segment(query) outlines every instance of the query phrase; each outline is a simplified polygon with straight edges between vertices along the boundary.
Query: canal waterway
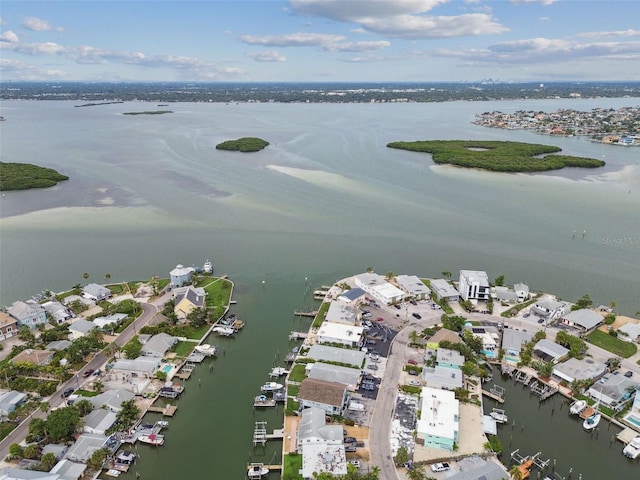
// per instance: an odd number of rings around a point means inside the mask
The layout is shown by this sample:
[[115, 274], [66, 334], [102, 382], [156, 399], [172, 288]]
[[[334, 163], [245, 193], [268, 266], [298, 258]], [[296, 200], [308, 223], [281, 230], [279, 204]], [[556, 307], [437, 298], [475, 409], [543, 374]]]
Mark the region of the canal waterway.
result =
[[[572, 301], [588, 292], [597, 304], [615, 301], [619, 312], [632, 314], [638, 310], [640, 259], [640, 149], [597, 145], [585, 139], [539, 136], [530, 132], [488, 129], [471, 124], [476, 113], [496, 111], [614, 108], [638, 104], [638, 99], [547, 100], [543, 101], [455, 102], [443, 104], [329, 105], [235, 104], [171, 104], [173, 114], [124, 116], [123, 112], [148, 110], [152, 106], [139, 102], [78, 108], [71, 102], [2, 102], [2, 161], [34, 163], [58, 169], [71, 177], [52, 189], [5, 193], [0, 200], [0, 303], [6, 305], [47, 289], [61, 291], [83, 282], [84, 271], [99, 284], [108, 272], [112, 281], [165, 277], [177, 263], [202, 265], [209, 258], [218, 274], [228, 273], [236, 284], [233, 311], [248, 324], [236, 339], [208, 339], [222, 349], [219, 358], [198, 368], [189, 382], [161, 449], [139, 448], [142, 458], [136, 467], [143, 478], [244, 478], [246, 464], [256, 458], [269, 463], [280, 442], [271, 442], [263, 453], [251, 446], [254, 421], [267, 419], [269, 429], [281, 428], [281, 408], [255, 413], [251, 404], [279, 354], [282, 359], [290, 346], [288, 333], [309, 324], [293, 318], [292, 310], [312, 305], [312, 289], [372, 267], [377, 271], [436, 276], [463, 268], [486, 270], [491, 278], [504, 274], [506, 283], [522, 282]], [[523, 141], [559, 145], [566, 154], [604, 158], [608, 166], [598, 170], [575, 169], [532, 175], [498, 174], [434, 165], [427, 156], [386, 148], [388, 141], [461, 138]], [[272, 144], [256, 154], [216, 151], [217, 142], [243, 136], [259, 136]], [[560, 445], [556, 458], [568, 468], [585, 452]], [[558, 435], [559, 430], [549, 429], [540, 435]]]
[[640, 465], [638, 461], [625, 458], [622, 453], [623, 444], [615, 438], [622, 429], [603, 418], [595, 432], [587, 433], [582, 427], [582, 419], [574, 415], [568, 415], [570, 401], [558, 394], [542, 402], [530, 392], [530, 388], [507, 377], [501, 377], [496, 370], [494, 378], [488, 385], [496, 384], [506, 388], [504, 405], [484, 397], [484, 409], [486, 414], [490, 413], [492, 408], [504, 409], [509, 419], [508, 424], [498, 426], [498, 435], [505, 449], [501, 459], [505, 465], [513, 464], [509, 455], [518, 449], [521, 456], [533, 455], [541, 451], [540, 459], [550, 460], [549, 467], [545, 470], [533, 468], [531, 478], [543, 478], [545, 473], [553, 471], [565, 479], [598, 480], [624, 480], [636, 478], [640, 475]]

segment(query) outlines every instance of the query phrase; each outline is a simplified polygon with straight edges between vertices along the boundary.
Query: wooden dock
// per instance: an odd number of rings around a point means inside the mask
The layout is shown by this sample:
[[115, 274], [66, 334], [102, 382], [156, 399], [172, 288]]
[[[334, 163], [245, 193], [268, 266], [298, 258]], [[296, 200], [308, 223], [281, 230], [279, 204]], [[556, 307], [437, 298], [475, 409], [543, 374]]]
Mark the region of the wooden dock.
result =
[[148, 407], [147, 411], [150, 412], [160, 413], [164, 416], [166, 416], [173, 417], [175, 414], [178, 408], [177, 406], [169, 405], [168, 405], [164, 407], [152, 405]]
[[628, 427], [627, 427], [617, 435], [617, 439], [622, 442], [626, 445], [626, 444], [630, 443], [633, 438], [638, 435], [638, 432]]
[[310, 317], [314, 317], [317, 315], [318, 311], [319, 310], [305, 311], [295, 310], [294, 313], [295, 316]]
[[505, 399], [504, 398], [504, 388], [501, 387], [497, 385], [493, 385], [490, 391], [489, 391], [482, 389], [482, 394], [500, 403], [504, 403]]

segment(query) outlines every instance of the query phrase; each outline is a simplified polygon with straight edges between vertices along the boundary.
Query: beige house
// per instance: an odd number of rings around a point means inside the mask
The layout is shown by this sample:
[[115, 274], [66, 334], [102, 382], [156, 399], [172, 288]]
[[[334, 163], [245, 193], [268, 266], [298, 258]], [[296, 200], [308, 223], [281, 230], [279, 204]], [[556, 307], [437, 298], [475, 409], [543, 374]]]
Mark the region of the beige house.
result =
[[0, 340], [4, 340], [10, 338], [18, 333], [17, 320], [7, 313], [3, 311], [0, 311]]

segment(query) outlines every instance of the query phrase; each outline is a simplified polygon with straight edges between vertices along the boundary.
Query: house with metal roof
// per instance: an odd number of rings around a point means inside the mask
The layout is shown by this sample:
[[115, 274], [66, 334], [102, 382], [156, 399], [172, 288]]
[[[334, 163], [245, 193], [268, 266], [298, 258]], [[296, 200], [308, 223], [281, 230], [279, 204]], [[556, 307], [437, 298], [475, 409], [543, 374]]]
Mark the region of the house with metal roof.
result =
[[443, 279], [434, 279], [430, 281], [431, 289], [435, 295], [438, 300], [443, 300], [449, 302], [456, 302], [459, 300], [460, 294], [450, 283]]
[[78, 480], [83, 478], [85, 470], [89, 467], [83, 463], [78, 463], [65, 459], [60, 461], [52, 468], [50, 473], [54, 473], [59, 475], [59, 480]]
[[347, 389], [345, 384], [310, 378], [306, 378], [301, 382], [298, 394], [298, 399], [300, 403], [301, 409], [316, 407], [322, 409], [327, 415], [341, 415], [345, 407], [347, 395]]
[[174, 305], [174, 313], [176, 314], [177, 318], [182, 320], [187, 318], [190, 313], [197, 309], [202, 309], [206, 307], [206, 298], [204, 289], [199, 288], [187, 287], [175, 295]]
[[341, 424], [326, 425], [326, 411], [318, 408], [313, 407], [302, 410], [296, 437], [296, 450], [302, 454], [302, 477], [310, 480], [315, 472], [329, 472], [341, 475], [346, 474], [346, 455], [343, 440], [343, 429]]
[[110, 329], [114, 328], [119, 324], [128, 318], [128, 315], [123, 313], [115, 313], [110, 315], [98, 317], [93, 320], [94, 325], [100, 329]]
[[337, 298], [337, 300], [350, 305], [356, 305], [360, 303], [365, 299], [366, 293], [363, 289], [356, 287], [357, 288], [352, 288], [341, 293]]
[[160, 358], [148, 356], [150, 357], [141, 356], [135, 359], [118, 359], [113, 365], [111, 370], [116, 374], [118, 373], [122, 373], [126, 374], [135, 373], [139, 375], [152, 376], [157, 369], [160, 368], [161, 364]]
[[61, 480], [60, 475], [56, 473], [22, 469], [11, 467], [7, 467], [0, 470], [0, 480]]
[[590, 387], [587, 392], [588, 396], [598, 401], [602, 404], [611, 408], [621, 404], [630, 399], [638, 387], [638, 383], [623, 375], [611, 373], [607, 373], [599, 380]]
[[356, 390], [360, 380], [362, 372], [363, 370], [320, 362], [311, 362], [306, 365], [307, 376], [314, 379], [337, 382], [346, 385], [348, 389], [352, 391]]
[[357, 368], [361, 368], [363, 366], [366, 355], [365, 353], [359, 350], [341, 348], [325, 345], [313, 344], [310, 348], [306, 356], [317, 361], [325, 361], [336, 362], [345, 365], [351, 365]]
[[50, 302], [43, 303], [42, 306], [45, 310], [53, 319], [57, 324], [61, 324], [74, 316], [71, 310], [57, 301], [48, 301]]
[[135, 398], [135, 394], [124, 389], [111, 389], [113, 390], [108, 390], [98, 395], [91, 397], [87, 397], [95, 409], [106, 409], [116, 413], [122, 409], [122, 403], [126, 401], [132, 400]]
[[27, 394], [20, 392], [16, 391], [12, 391], [0, 390], [0, 415], [7, 416], [17, 408], [25, 403], [27, 399]]
[[166, 333], [162, 332], [153, 336], [142, 346], [141, 355], [148, 357], [163, 358], [165, 355], [178, 341], [177, 337], [172, 336]]
[[396, 282], [399, 287], [407, 293], [409, 297], [419, 300], [430, 298], [431, 291], [420, 278], [414, 275], [398, 275], [396, 278]]
[[343, 445], [343, 426], [339, 424], [326, 425], [326, 414], [324, 410], [316, 407], [311, 407], [303, 410], [301, 413], [296, 440], [298, 449], [305, 444], [326, 444]]
[[94, 452], [104, 447], [108, 439], [105, 435], [84, 433], [84, 434], [79, 435], [74, 444], [69, 449], [65, 455], [65, 458], [75, 462], [79, 462], [86, 463]]
[[81, 318], [73, 322], [68, 328], [70, 334], [70, 338], [73, 340], [86, 336], [90, 331], [98, 327], [92, 322]]
[[92, 283], [87, 285], [82, 288], [82, 295], [87, 298], [93, 301], [98, 301], [105, 300], [111, 297], [111, 291], [107, 288], [101, 285], [94, 283]]
[[195, 272], [195, 268], [191, 267], [185, 267], [179, 263], [174, 269], [170, 271], [170, 282], [172, 287], [180, 287], [187, 283], [191, 283], [191, 278], [194, 272]]
[[491, 295], [495, 300], [495, 301], [514, 304], [519, 302], [516, 292], [508, 287], [504, 286], [495, 286], [492, 290]]
[[582, 334], [587, 333], [593, 330], [604, 323], [604, 318], [598, 313], [590, 309], [578, 309], [565, 314], [560, 317], [562, 323], [575, 329], [580, 331]]
[[458, 290], [463, 300], [470, 301], [485, 301], [490, 299], [490, 287], [487, 273], [483, 271], [460, 270], [459, 275], [459, 279]]
[[417, 421], [416, 432], [416, 442], [427, 447], [442, 449], [449, 451], [453, 451], [454, 446], [459, 440], [459, 402], [455, 397], [455, 393], [451, 391], [428, 387], [423, 387], [420, 396], [420, 404], [421, 418]]
[[342, 302], [336, 301], [330, 302], [328, 310], [325, 317], [325, 322], [339, 323], [354, 326], [360, 322], [361, 316], [360, 310]]
[[568, 349], [548, 339], [542, 339], [534, 345], [533, 352], [533, 357], [540, 361], [557, 363], [560, 360], [568, 355], [569, 351]]
[[628, 322], [617, 329], [619, 339], [630, 342], [640, 342], [640, 324], [632, 323], [633, 322]]
[[586, 358], [581, 360], [576, 358], [571, 358], [566, 361], [555, 365], [553, 369], [553, 375], [556, 379], [563, 380], [569, 383], [573, 382], [575, 380], [593, 380], [603, 375], [607, 370], [607, 366], [603, 363], [590, 358]]
[[117, 414], [114, 412], [107, 409], [97, 408], [85, 416], [83, 430], [86, 433], [100, 434], [105, 435], [107, 431], [117, 420]]
[[473, 456], [467, 457], [458, 461], [459, 471], [447, 477], [447, 480], [502, 480], [510, 477], [504, 465], [494, 458], [485, 459], [479, 456]]
[[501, 347], [504, 351], [503, 362], [505, 362], [516, 366], [520, 361], [520, 354], [523, 347], [533, 339], [533, 334], [531, 333], [510, 328], [508, 329], [504, 329], [502, 333], [502, 345]]
[[68, 340], [56, 340], [58, 341], [53, 341], [46, 345], [46, 349], [52, 351], [62, 351], [72, 345], [72, 342]]
[[7, 313], [17, 320], [18, 326], [21, 327], [25, 326], [32, 329], [41, 324], [45, 324], [47, 321], [46, 311], [41, 305], [36, 302], [30, 301], [25, 302], [21, 301], [17, 301], [7, 308]]
[[55, 456], [56, 460], [60, 460], [68, 450], [68, 446], [63, 444], [46, 444], [42, 449], [42, 455], [45, 455], [47, 453], [51, 453]]

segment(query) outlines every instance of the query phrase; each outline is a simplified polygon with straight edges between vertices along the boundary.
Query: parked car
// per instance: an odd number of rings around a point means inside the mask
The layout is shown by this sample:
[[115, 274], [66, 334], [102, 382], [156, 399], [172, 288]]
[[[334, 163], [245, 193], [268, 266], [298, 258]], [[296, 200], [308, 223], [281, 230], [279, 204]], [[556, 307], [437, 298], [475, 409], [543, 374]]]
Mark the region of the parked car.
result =
[[349, 463], [353, 465], [357, 468], [360, 468], [360, 461], [358, 460], [349, 460], [348, 464]]
[[376, 322], [380, 322], [384, 321], [384, 318], [382, 317], [377, 317], [376, 320]]
[[413, 359], [409, 359], [407, 363], [411, 364], [412, 365], [418, 365], [418, 362], [417, 361]]
[[345, 443], [356, 443], [357, 441], [358, 440], [354, 437], [346, 436], [343, 441]]
[[410, 380], [408, 383], [408, 385], [413, 386], [419, 386], [421, 385], [419, 381], [415, 380]]
[[413, 314], [412, 312], [412, 316], [417, 319], [421, 319], [422, 318], [420, 314], [419, 316], [419, 314], [414, 312]]
[[378, 366], [374, 364], [368, 364], [367, 367], [367, 369], [372, 370], [378, 370]]
[[633, 372], [632, 371], [628, 371], [623, 375], [628, 378], [629, 378], [633, 376]]
[[83, 377], [87, 377], [93, 374], [94, 373], [94, 369], [90, 369], [86, 370], [83, 374]]
[[434, 472], [443, 472], [449, 470], [450, 466], [449, 463], [445, 462], [439, 462], [441, 463], [436, 463], [431, 465], [431, 470]]
[[394, 304], [394, 308], [398, 309], [399, 311], [401, 308], [402, 307], [398, 304]]
[[63, 392], [61, 396], [64, 398], [66, 398], [70, 396], [75, 390], [72, 388], [68, 388]]
[[414, 376], [418, 376], [419, 374], [419, 372], [415, 370], [408, 370], [407, 374]]

